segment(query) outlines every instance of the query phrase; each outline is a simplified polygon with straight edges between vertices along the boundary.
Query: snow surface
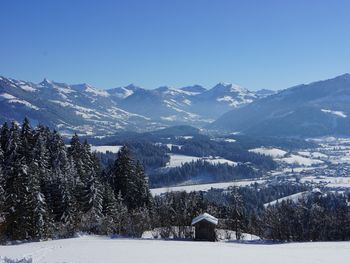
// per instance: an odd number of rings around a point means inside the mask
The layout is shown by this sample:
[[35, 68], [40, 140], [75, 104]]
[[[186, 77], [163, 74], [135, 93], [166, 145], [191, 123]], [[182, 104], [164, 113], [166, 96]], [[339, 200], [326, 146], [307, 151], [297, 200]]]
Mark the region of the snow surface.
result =
[[194, 162], [201, 159], [201, 157], [190, 156], [177, 154], [169, 154], [170, 158], [169, 162], [167, 163], [166, 167], [172, 168], [177, 167], [179, 167], [186, 163], [188, 163], [194, 161]]
[[298, 154], [305, 157], [318, 158], [323, 159], [327, 159], [328, 157], [327, 155], [319, 152], [315, 152], [303, 151], [299, 151]]
[[170, 158], [169, 162], [167, 163], [166, 167], [170, 168], [179, 167], [186, 163], [195, 162], [199, 160], [202, 160], [215, 165], [216, 164], [227, 164], [231, 166], [236, 166], [238, 162], [234, 162], [220, 157], [200, 157], [184, 155], [176, 154], [169, 154]]
[[32, 104], [27, 101], [19, 99], [16, 97], [10, 94], [6, 93], [2, 93], [1, 95], [0, 93], [0, 97], [6, 100], [7, 100], [8, 103], [21, 104], [25, 106], [34, 110], [39, 110], [39, 108]]
[[152, 194], [154, 195], [158, 195], [169, 192], [182, 191], [190, 192], [195, 191], [207, 191], [211, 189], [226, 189], [233, 186], [245, 186], [250, 185], [256, 183], [263, 183], [266, 181], [261, 179], [256, 179], [258, 180], [246, 180], [230, 182], [217, 183], [201, 184], [190, 185], [180, 186], [167, 187], [150, 189]]
[[264, 155], [270, 156], [274, 158], [278, 158], [283, 157], [285, 156], [287, 152], [283, 150], [276, 148], [269, 148], [261, 147], [259, 148], [251, 149], [248, 151]]
[[324, 162], [320, 160], [308, 158], [301, 156], [293, 154], [290, 155], [290, 156], [280, 159], [279, 160], [288, 164], [295, 164], [305, 166], [309, 166], [323, 164]]
[[18, 258], [33, 258], [33, 262], [38, 263], [55, 263], [60, 262], [79, 263], [100, 263], [117, 262], [124, 263], [128, 262], [177, 263], [181, 262], [226, 263], [230, 262], [249, 263], [263, 262], [276, 263], [316, 263], [346, 262], [350, 254], [350, 242], [321, 242], [299, 243], [271, 244], [224, 242], [201, 242], [125, 239], [110, 239], [106, 237], [87, 236], [79, 238], [22, 244], [10, 246], [0, 246], [0, 257]]
[[264, 204], [264, 207], [275, 205], [277, 203], [281, 203], [283, 201], [292, 200], [290, 201], [296, 202], [301, 199], [307, 194], [310, 193], [307, 191], [303, 191], [305, 192], [301, 192], [294, 194], [281, 198], [278, 199]]
[[22, 85], [20, 86], [21, 88], [22, 89], [28, 92], [35, 92], [36, 90], [36, 89], [30, 86], [25, 84], [26, 85]]
[[343, 187], [350, 188], [350, 177], [339, 177], [321, 176], [317, 176], [319, 177], [313, 176], [307, 176], [301, 178], [301, 182], [306, 182], [323, 183], [321, 182], [326, 183], [326, 186], [329, 187]]
[[91, 146], [91, 150], [92, 152], [96, 151], [97, 152], [106, 153], [108, 151], [114, 153], [118, 153], [119, 151], [123, 146], [119, 145], [115, 145], [117, 146]]
[[109, 93], [107, 91], [103, 90], [98, 90], [90, 86], [87, 86], [85, 90], [85, 91], [94, 95], [94, 96], [98, 96], [107, 97], [109, 96]]

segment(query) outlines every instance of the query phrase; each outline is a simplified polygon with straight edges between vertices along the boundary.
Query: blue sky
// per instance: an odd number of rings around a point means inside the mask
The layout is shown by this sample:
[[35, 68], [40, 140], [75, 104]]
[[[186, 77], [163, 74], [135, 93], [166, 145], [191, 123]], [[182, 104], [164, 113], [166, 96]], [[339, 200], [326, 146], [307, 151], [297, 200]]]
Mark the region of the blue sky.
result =
[[29, 1], [5, 0], [0, 3], [1, 12], [0, 21], [0, 75], [37, 82], [45, 78], [72, 83], [87, 82], [99, 88], [110, 88], [134, 83], [146, 88], [153, 88], [165, 85], [176, 87], [194, 84], [200, 84], [208, 88], [219, 82], [233, 82], [253, 90], [262, 88], [279, 89], [339, 75], [350, 71], [350, 1], [344, 0], [258, 0], [254, 1], [246, 0], [239, 1], [231, 0], [159, 0], [89, 1], [71, 0], [49, 1], [33, 0]]

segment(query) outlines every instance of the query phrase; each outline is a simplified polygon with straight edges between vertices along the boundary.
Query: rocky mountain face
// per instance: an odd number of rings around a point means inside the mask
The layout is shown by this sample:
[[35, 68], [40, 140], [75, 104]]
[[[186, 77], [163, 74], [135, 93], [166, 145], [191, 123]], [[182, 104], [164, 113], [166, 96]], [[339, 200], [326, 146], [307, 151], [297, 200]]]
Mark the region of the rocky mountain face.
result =
[[335, 78], [311, 83], [306, 85], [301, 85], [284, 90], [277, 93], [253, 102], [246, 106], [229, 111], [207, 127], [211, 129], [222, 130], [233, 132], [239, 132], [252, 135], [295, 136], [307, 136], [342, 135], [350, 135], [350, 74], [345, 74]]
[[221, 83], [208, 90], [198, 85], [185, 87], [178, 89], [167, 87], [162, 87], [151, 90], [144, 89], [133, 85], [105, 90], [99, 90], [87, 84], [72, 85], [45, 80], [38, 84], [29, 82], [0, 77], [0, 121], [10, 121], [14, 120], [20, 122], [26, 115], [33, 124], [42, 123], [58, 130], [63, 134], [70, 134], [74, 132], [86, 135], [107, 135], [122, 130], [147, 131], [174, 125], [185, 124], [201, 127], [213, 121], [224, 113], [234, 108], [240, 107], [256, 100], [262, 96], [235, 85]]

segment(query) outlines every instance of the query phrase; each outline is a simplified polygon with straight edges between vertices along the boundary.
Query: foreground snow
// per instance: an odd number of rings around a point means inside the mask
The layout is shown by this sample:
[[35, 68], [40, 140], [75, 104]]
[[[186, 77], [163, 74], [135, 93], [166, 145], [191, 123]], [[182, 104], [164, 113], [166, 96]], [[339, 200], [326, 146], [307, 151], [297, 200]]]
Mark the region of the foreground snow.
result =
[[91, 237], [86, 237], [37, 243], [33, 243], [11, 246], [0, 246], [0, 257], [20, 258], [27, 257], [32, 257], [34, 263], [53, 262], [80, 262], [84, 263], [133, 262], [171, 263], [176, 262], [238, 262], [243, 263], [252, 262], [286, 263], [343, 262], [347, 259], [350, 253], [350, 242], [330, 242], [296, 243], [268, 245], [258, 244], [248, 244], [225, 242], [201, 242], [179, 241], [145, 240], [117, 239], [111, 239], [100, 237]]

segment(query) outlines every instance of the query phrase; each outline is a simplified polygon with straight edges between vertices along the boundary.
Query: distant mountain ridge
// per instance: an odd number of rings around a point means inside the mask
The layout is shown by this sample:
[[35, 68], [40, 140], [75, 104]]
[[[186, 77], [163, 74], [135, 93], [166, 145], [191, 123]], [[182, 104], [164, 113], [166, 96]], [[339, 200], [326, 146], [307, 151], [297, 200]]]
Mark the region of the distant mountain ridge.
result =
[[243, 106], [260, 98], [260, 95], [236, 85], [221, 83], [208, 90], [198, 84], [177, 89], [166, 86], [151, 90], [145, 89], [132, 84], [125, 87], [114, 88], [105, 90], [99, 90], [88, 84], [77, 84], [73, 85], [52, 81], [45, 79], [38, 84], [4, 77], [0, 77], [0, 122], [14, 120], [20, 122], [26, 116], [31, 120], [33, 124], [42, 123], [58, 130], [64, 134], [70, 134], [74, 132], [84, 135], [112, 134], [120, 130], [149, 131], [175, 125], [193, 125], [199, 127], [206, 125], [231, 109]]
[[244, 107], [235, 109], [226, 113], [217, 120], [209, 125], [208, 128], [233, 132], [239, 132], [252, 135], [285, 136], [308, 136], [343, 135], [350, 136], [350, 74], [345, 74], [331, 79], [300, 85], [281, 91], [276, 94], [255, 101]]

